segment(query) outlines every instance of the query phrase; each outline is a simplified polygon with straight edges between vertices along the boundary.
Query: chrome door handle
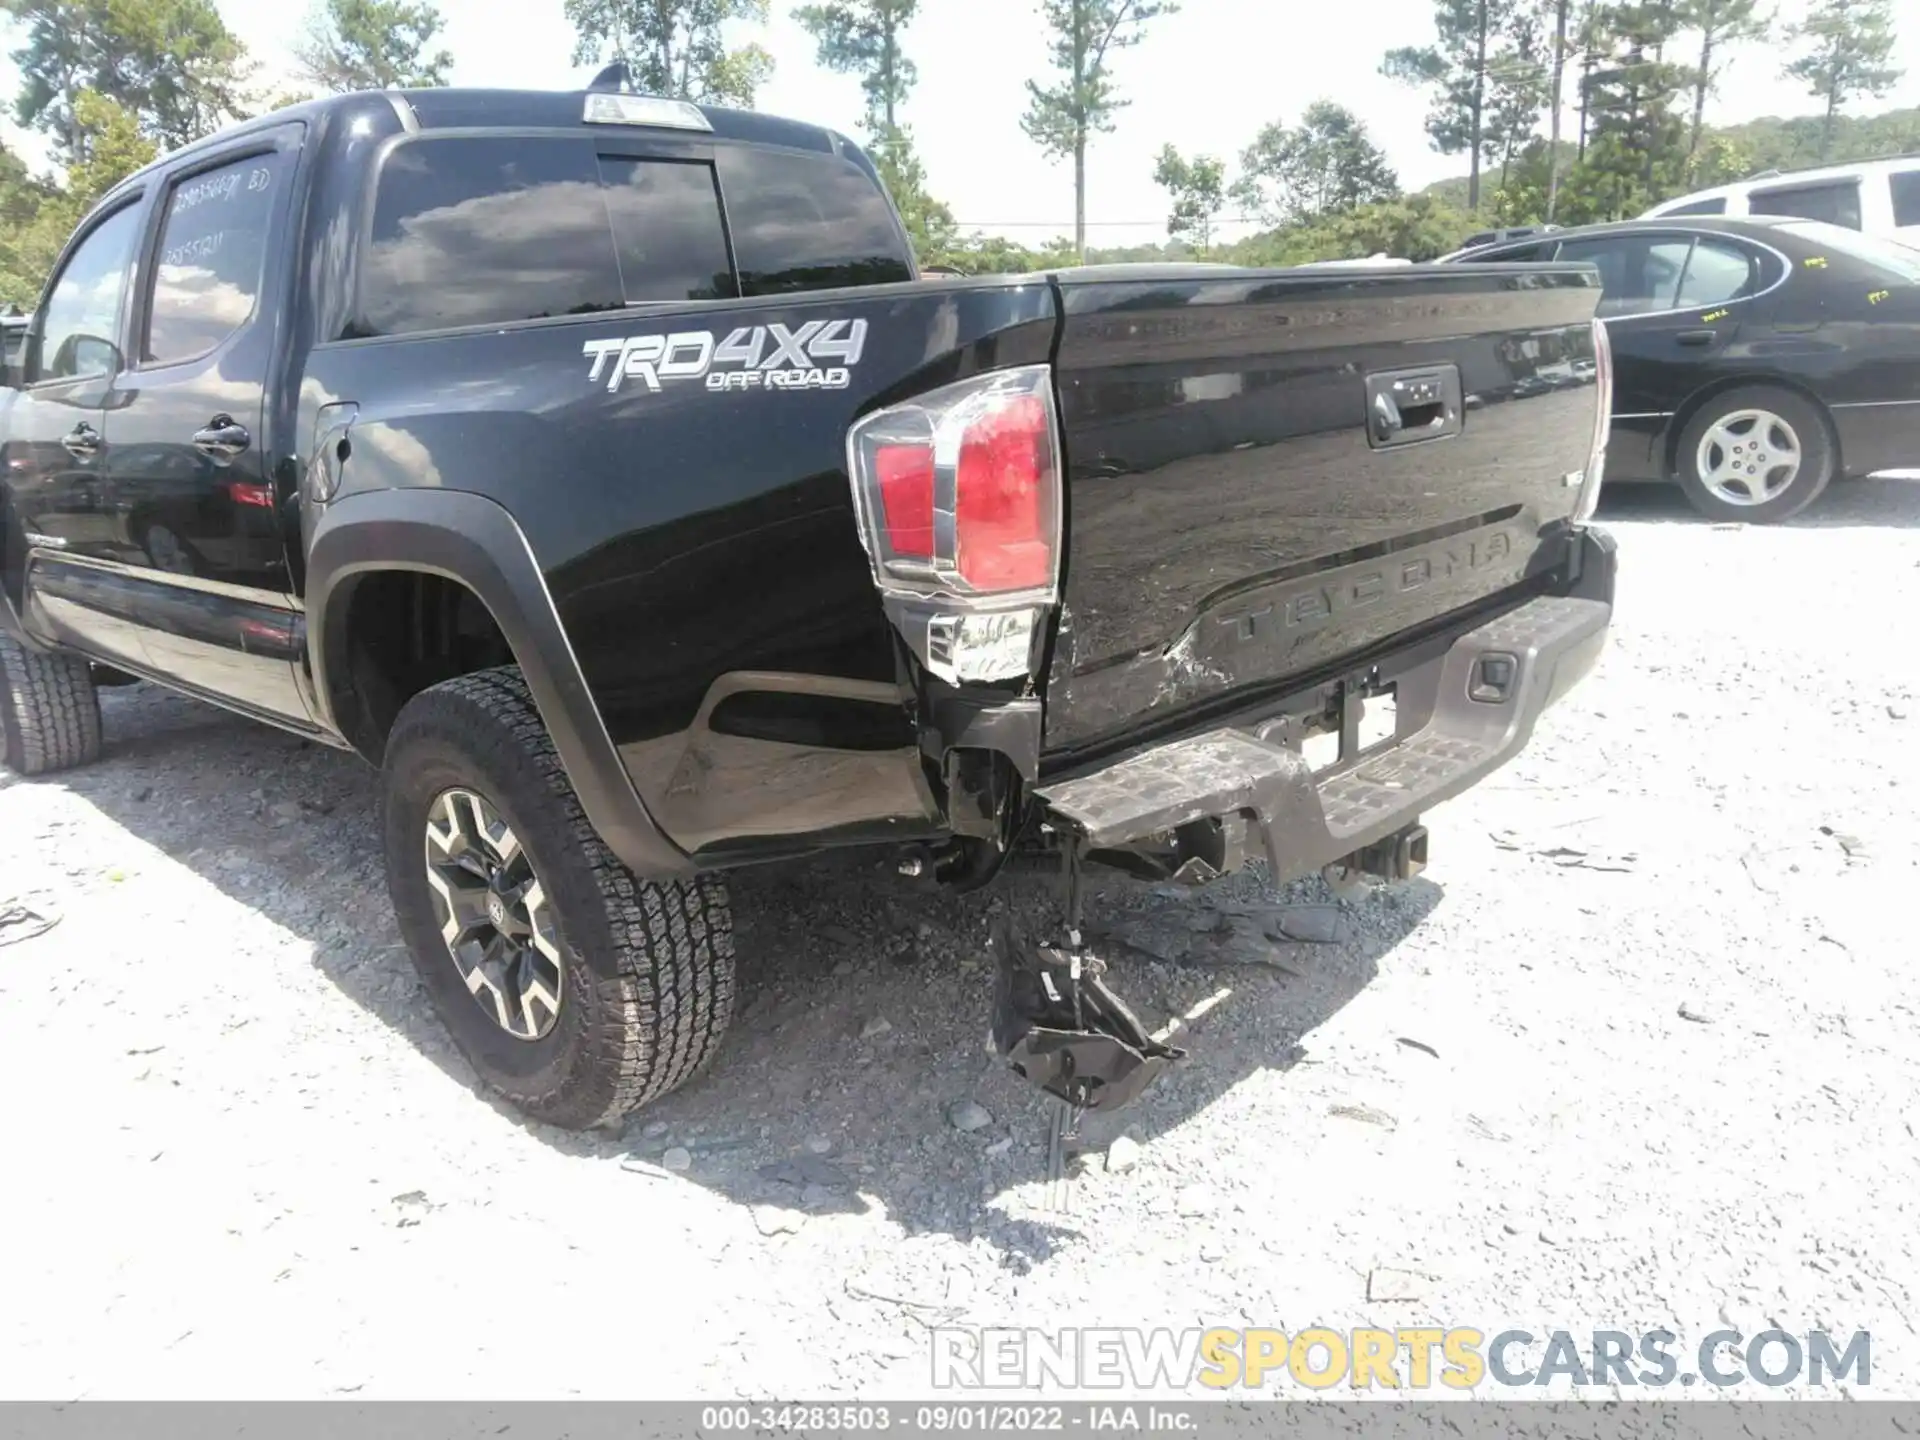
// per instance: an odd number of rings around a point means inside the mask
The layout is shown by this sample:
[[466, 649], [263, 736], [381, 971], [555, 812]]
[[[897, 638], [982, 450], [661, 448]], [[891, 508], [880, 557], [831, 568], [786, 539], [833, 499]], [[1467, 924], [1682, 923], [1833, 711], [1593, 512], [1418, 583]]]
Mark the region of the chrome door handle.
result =
[[98, 455], [102, 442], [100, 434], [89, 423], [81, 422], [61, 440], [61, 445], [77, 458], [88, 459]]
[[227, 415], [217, 415], [206, 427], [194, 433], [191, 443], [199, 450], [221, 464], [230, 462], [244, 452], [252, 442], [249, 432]]

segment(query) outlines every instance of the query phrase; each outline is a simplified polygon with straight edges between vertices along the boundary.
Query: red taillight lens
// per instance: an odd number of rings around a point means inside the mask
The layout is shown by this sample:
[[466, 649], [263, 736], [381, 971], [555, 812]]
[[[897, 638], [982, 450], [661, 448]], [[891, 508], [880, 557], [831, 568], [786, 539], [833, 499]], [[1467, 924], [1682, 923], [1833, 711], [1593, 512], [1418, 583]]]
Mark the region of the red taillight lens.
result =
[[1044, 402], [1035, 395], [1015, 398], [969, 426], [962, 439], [956, 481], [956, 517], [957, 569], [968, 585], [983, 592], [1034, 589], [1049, 584], [1052, 574], [1052, 539], [1043, 491], [1051, 482], [1051, 430]]
[[274, 508], [275, 502], [274, 492], [270, 485], [237, 481], [228, 483], [228, 492], [231, 499], [237, 504], [269, 509]]
[[931, 445], [891, 444], [875, 447], [873, 458], [888, 546], [896, 556], [926, 560], [933, 556], [933, 526], [935, 463]]
[[950, 596], [958, 608], [982, 609], [973, 600], [1055, 599], [1060, 547], [1061, 477], [1049, 367], [1032, 366], [989, 373], [953, 384], [865, 417], [849, 433], [849, 465], [864, 543], [872, 559], [876, 584], [889, 593]]

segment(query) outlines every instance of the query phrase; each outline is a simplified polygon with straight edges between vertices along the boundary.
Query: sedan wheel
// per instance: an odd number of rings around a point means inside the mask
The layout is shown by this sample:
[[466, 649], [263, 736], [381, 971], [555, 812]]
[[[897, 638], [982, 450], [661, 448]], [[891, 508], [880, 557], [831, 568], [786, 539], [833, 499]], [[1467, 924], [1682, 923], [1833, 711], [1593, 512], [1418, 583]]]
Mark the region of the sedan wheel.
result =
[[1709, 427], [1697, 446], [1696, 471], [1703, 485], [1719, 500], [1731, 505], [1750, 506], [1762, 505], [1786, 492], [1800, 473], [1802, 458], [1801, 442], [1793, 426], [1779, 415], [1767, 409], [1743, 409], [1724, 415]]
[[1839, 458], [1828, 419], [1820, 407], [1799, 393], [1769, 384], [1738, 387], [1712, 397], [1695, 410], [1678, 439], [1673, 456], [1675, 477], [1696, 509], [1713, 520], [1767, 524], [1788, 518], [1817, 500], [1839, 468]]

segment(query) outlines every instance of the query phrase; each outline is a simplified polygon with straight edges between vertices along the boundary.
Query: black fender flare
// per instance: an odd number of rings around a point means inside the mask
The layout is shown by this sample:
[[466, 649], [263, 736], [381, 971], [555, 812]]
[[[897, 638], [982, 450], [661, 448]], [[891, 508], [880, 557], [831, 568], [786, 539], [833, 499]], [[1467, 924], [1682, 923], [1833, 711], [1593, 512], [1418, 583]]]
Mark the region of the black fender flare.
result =
[[314, 701], [322, 726], [339, 734], [334, 702], [348, 675], [345, 622], [353, 577], [367, 572], [405, 570], [435, 575], [464, 585], [487, 607], [513, 653], [589, 822], [621, 861], [643, 877], [686, 874], [694, 867], [653, 822], [622, 763], [594, 700], [529, 543], [510, 513], [494, 501], [472, 492], [422, 488], [363, 492], [329, 504], [313, 523], [307, 557], [305, 597], [309, 662], [312, 666]]

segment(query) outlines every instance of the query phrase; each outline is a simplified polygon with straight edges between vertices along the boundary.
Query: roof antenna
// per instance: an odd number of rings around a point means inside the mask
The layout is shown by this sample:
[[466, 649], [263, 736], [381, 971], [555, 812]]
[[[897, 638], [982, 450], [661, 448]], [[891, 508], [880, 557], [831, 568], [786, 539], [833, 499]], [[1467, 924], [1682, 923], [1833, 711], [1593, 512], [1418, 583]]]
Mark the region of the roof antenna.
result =
[[624, 60], [616, 60], [603, 68], [589, 84], [588, 91], [609, 91], [619, 93], [632, 93], [632, 80], [630, 68]]

